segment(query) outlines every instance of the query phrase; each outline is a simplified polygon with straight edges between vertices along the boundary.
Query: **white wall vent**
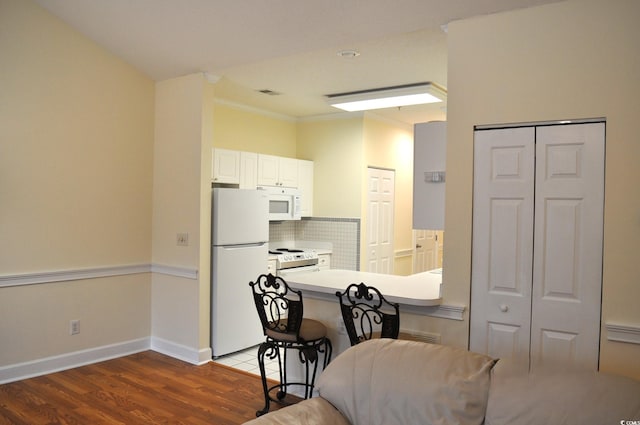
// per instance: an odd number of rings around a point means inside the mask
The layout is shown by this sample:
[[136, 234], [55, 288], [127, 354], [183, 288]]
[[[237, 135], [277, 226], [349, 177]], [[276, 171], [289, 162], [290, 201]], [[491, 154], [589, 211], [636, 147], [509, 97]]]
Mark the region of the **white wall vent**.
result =
[[417, 341], [428, 343], [436, 344], [440, 344], [441, 340], [441, 334], [429, 333], [420, 331], [412, 330], [400, 330], [399, 339]]

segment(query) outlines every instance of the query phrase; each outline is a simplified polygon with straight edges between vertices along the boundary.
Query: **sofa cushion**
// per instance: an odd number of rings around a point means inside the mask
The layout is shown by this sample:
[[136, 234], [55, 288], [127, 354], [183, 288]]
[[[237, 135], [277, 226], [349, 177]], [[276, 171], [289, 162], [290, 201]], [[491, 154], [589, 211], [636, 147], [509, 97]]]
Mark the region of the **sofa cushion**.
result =
[[315, 397], [281, 409], [266, 414], [251, 421], [245, 423], [245, 425], [290, 425], [294, 424], [299, 425], [350, 425], [347, 421], [334, 406], [324, 399]]
[[541, 372], [529, 375], [513, 372], [506, 362], [500, 360], [493, 371], [485, 425], [545, 425], [549, 424], [562, 425], [619, 424], [627, 420], [640, 420], [640, 382], [627, 378], [602, 373], [567, 371]]
[[318, 379], [316, 387], [320, 395], [336, 407], [353, 425], [424, 424], [483, 424], [488, 396], [490, 371], [495, 361], [489, 357], [456, 348], [419, 342], [387, 339], [378, 339], [364, 342], [348, 349], [331, 362]]

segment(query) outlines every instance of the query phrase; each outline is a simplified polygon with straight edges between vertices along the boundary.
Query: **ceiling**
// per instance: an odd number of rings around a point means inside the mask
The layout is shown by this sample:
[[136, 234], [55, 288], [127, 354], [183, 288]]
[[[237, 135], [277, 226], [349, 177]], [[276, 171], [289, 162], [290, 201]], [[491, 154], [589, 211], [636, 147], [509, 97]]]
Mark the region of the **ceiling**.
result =
[[[36, 0], [37, 3], [79, 31], [155, 80], [161, 80], [197, 72], [205, 72], [216, 80], [216, 97], [294, 118], [314, 117], [339, 112], [326, 103], [324, 95], [428, 81], [447, 87], [447, 45], [446, 24], [457, 19], [550, 3], [557, 0], [203, 0]], [[445, 118], [446, 104], [376, 110], [377, 115], [409, 124]], [[340, 57], [337, 52], [352, 48], [361, 54], [356, 57]], [[271, 90], [278, 95], [262, 94], [259, 90]]]

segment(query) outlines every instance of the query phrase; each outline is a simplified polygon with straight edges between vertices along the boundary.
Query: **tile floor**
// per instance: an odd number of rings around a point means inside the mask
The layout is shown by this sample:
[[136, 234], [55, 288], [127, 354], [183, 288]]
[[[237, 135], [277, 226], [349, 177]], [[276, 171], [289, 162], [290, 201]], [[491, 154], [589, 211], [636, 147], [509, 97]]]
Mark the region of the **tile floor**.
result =
[[[257, 359], [258, 345], [244, 350], [214, 359], [213, 361], [233, 368], [241, 370], [260, 376], [260, 372]], [[267, 373], [267, 377], [274, 380], [279, 381], [278, 365], [276, 360], [270, 360], [265, 357], [265, 368]]]

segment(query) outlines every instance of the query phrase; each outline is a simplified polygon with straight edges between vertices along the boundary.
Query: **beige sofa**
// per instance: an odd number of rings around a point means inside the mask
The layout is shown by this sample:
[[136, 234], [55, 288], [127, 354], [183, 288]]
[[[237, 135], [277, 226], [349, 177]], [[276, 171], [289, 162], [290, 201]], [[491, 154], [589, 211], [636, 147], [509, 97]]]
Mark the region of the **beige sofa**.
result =
[[246, 425], [329, 425], [383, 425], [402, 424], [411, 425], [444, 424], [527, 425], [602, 425], [640, 422], [640, 382], [631, 379], [599, 373], [568, 372], [525, 375], [513, 373], [507, 362], [497, 361], [486, 356], [451, 347], [408, 341], [380, 339], [366, 342], [350, 348], [337, 357], [319, 377], [316, 386], [319, 396], [270, 413], [251, 421]]

